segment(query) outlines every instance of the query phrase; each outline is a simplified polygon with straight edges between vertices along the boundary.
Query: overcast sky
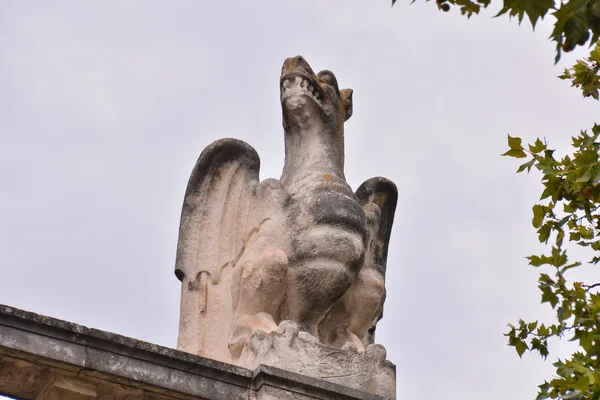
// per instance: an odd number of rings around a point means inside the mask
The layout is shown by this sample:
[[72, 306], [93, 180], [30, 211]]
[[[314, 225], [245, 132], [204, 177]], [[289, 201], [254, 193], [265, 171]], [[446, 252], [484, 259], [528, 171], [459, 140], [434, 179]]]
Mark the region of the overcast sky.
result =
[[385, 317], [379, 324], [377, 341], [388, 348], [388, 358], [397, 365], [399, 399], [534, 399], [538, 384], [551, 377], [553, 352], [547, 364], [532, 354], [519, 359], [503, 337], [508, 321], [552, 315], [538, 303], [537, 271], [526, 265], [525, 256], [541, 250], [530, 222], [532, 205], [539, 195], [539, 175], [516, 175], [517, 161], [498, 156], [506, 150], [506, 133], [529, 140], [541, 135], [563, 151], [570, 135], [593, 124], [597, 105], [555, 77], [575, 59], [571, 56], [554, 67], [554, 45], [547, 40], [552, 25], [542, 23], [533, 34], [529, 25], [492, 17], [493, 10], [468, 20], [455, 11], [440, 13], [433, 3], [400, 1], [391, 9], [389, 0], [237, 1], [1, 1], [0, 5], [0, 303], [171, 347], [176, 345], [179, 305], [179, 283], [173, 272], [180, 211], [187, 180], [199, 153], [211, 142], [222, 137], [240, 138], [256, 148], [262, 159], [261, 179], [280, 176], [283, 163], [283, 136], [278, 80], [284, 58], [302, 54], [315, 70], [332, 69], [341, 87], [354, 88], [354, 115], [346, 124], [346, 177], [354, 188], [370, 176], [383, 175], [396, 182], [400, 194], [389, 252]]

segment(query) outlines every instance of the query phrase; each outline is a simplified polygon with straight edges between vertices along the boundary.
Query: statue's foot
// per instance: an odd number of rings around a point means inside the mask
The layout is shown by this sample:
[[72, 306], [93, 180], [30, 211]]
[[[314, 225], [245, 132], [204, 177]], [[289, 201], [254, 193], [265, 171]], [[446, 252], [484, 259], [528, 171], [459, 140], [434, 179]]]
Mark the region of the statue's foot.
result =
[[233, 357], [236, 358], [240, 356], [244, 347], [248, 344], [248, 340], [254, 330], [258, 330], [266, 333], [270, 333], [278, 328], [271, 315], [265, 312], [260, 312], [254, 315], [244, 315], [238, 318], [232, 323], [230, 339], [228, 346]]
[[371, 344], [366, 347], [365, 356], [374, 360], [378, 363], [380, 363], [380, 364], [385, 362], [387, 357], [387, 352], [384, 346], [377, 344]]
[[299, 330], [298, 324], [292, 321], [287, 320], [281, 322], [277, 328], [270, 334], [261, 330], [256, 330], [252, 331], [247, 342], [248, 350], [255, 355], [263, 355], [273, 350], [272, 345], [274, 341], [280, 346], [288, 348], [298, 348], [298, 338], [302, 341], [314, 343], [319, 343], [318, 339], [307, 332]]
[[365, 352], [365, 348], [363, 343], [354, 333], [347, 331], [346, 334], [345, 338], [346, 342], [343, 346], [342, 349], [351, 350], [360, 354], [364, 354]]

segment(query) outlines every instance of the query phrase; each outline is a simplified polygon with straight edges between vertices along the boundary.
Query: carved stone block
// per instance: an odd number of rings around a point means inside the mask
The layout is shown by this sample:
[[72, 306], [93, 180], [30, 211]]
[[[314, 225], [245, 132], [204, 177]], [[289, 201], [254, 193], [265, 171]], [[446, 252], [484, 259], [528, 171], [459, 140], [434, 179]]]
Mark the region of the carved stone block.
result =
[[250, 336], [248, 345], [244, 350], [239, 362], [246, 368], [255, 369], [261, 365], [267, 365], [349, 387], [379, 396], [386, 399], [395, 399], [396, 380], [395, 367], [392, 363], [386, 360], [386, 351], [383, 346], [375, 344], [368, 345], [364, 354], [359, 354], [354, 346], [350, 344], [340, 349], [318, 343], [317, 339], [304, 332], [299, 331], [295, 323], [288, 321], [283, 321], [276, 330], [269, 333], [256, 329]]

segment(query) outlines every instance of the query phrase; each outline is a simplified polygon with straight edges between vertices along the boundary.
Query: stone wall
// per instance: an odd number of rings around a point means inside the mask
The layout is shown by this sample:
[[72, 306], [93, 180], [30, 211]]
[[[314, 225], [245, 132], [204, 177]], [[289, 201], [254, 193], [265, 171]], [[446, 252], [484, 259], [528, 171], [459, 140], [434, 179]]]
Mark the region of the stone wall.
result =
[[265, 365], [258, 365], [254, 370], [246, 369], [141, 341], [5, 306], [0, 305], [0, 393], [22, 399], [61, 400], [110, 399], [141, 400], [184, 399], [228, 400], [241, 399], [253, 400], [322, 399], [350, 400], [355, 399], [384, 399], [378, 396], [338, 384]]

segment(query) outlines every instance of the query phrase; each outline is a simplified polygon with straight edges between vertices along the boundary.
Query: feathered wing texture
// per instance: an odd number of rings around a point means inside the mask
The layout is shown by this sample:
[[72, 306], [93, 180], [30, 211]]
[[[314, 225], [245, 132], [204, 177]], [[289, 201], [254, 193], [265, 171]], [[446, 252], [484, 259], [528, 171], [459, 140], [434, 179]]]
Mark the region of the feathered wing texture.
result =
[[385, 271], [387, 264], [387, 256], [389, 243], [398, 197], [397, 186], [391, 181], [382, 177], [374, 177], [364, 182], [356, 191], [356, 195], [363, 207], [370, 203], [376, 204], [380, 211], [379, 226], [376, 228], [370, 244], [370, 250], [367, 255], [371, 259], [365, 260], [365, 264], [374, 264], [380, 266]]
[[230, 285], [231, 270], [243, 252], [246, 236], [254, 222], [250, 220], [259, 178], [260, 159], [255, 150], [245, 142], [234, 139], [221, 139], [208, 146], [201, 154], [191, 174], [186, 191], [181, 216], [175, 271], [176, 277], [182, 281], [181, 306], [178, 349], [228, 362], [227, 344], [229, 325], [232, 311]]
[[[375, 177], [366, 181], [357, 189], [356, 194], [363, 207], [371, 204], [375, 204], [379, 210], [379, 218], [377, 218], [377, 226], [370, 228], [372, 229], [370, 241], [367, 253], [365, 259], [365, 266], [374, 266], [380, 272], [384, 281], [387, 267], [387, 258], [389, 243], [398, 197], [397, 186], [391, 181], [382, 177]], [[372, 323], [372, 325], [363, 339], [363, 343], [365, 347], [375, 342], [375, 331], [377, 322], [383, 317], [383, 303], [385, 299], [385, 291], [381, 301], [381, 311]]]

